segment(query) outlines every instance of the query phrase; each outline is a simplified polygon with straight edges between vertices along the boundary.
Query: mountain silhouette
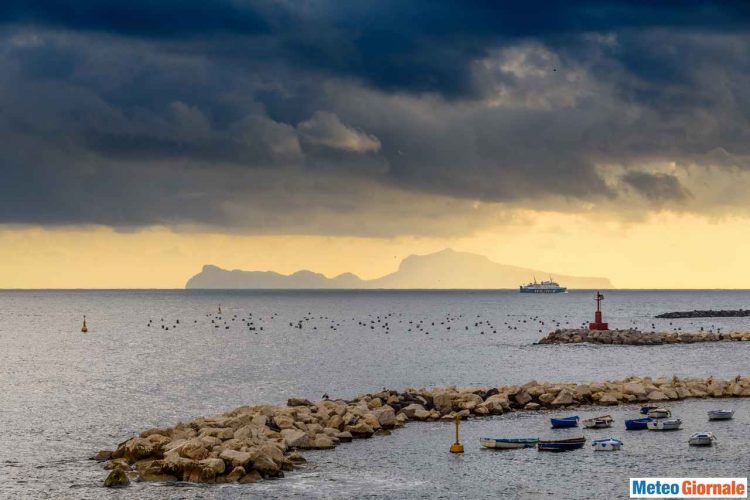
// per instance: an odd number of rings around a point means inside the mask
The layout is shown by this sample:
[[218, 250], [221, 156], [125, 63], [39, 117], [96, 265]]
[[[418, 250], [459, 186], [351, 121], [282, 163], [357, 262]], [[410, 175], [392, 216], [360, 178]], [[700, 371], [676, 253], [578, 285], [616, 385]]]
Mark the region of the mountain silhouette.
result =
[[226, 270], [213, 265], [205, 265], [200, 273], [190, 278], [186, 285], [186, 289], [492, 289], [515, 288], [528, 282], [535, 276], [539, 279], [546, 279], [551, 276], [562, 285], [570, 288], [599, 289], [614, 288], [608, 278], [568, 276], [550, 272], [496, 263], [482, 255], [445, 249], [438, 252], [426, 255], [411, 255], [402, 261], [397, 271], [376, 279], [364, 280], [351, 273], [344, 273], [332, 278], [307, 270], [302, 270], [289, 275], [268, 271]]

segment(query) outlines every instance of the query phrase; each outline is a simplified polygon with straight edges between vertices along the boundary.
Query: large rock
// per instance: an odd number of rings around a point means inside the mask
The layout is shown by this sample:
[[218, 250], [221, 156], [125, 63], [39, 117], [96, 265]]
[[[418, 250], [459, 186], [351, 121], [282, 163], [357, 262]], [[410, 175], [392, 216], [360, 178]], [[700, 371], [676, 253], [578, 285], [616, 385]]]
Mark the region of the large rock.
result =
[[529, 392], [523, 389], [522, 391], [514, 395], [513, 398], [519, 406], [524, 406], [528, 403], [532, 401], [533, 398]]
[[662, 401], [669, 400], [669, 397], [662, 392], [658, 390], [653, 390], [655, 391], [651, 391], [647, 396], [648, 401]]
[[384, 428], [391, 428], [395, 427], [397, 423], [396, 418], [396, 414], [391, 406], [382, 406], [371, 411], [375, 416], [380, 426]]
[[219, 457], [226, 462], [229, 466], [233, 468], [239, 466], [245, 467], [250, 461], [252, 457], [250, 453], [246, 452], [231, 450], [225, 450], [220, 453]]
[[573, 404], [574, 400], [573, 393], [567, 389], [564, 389], [559, 392], [557, 396], [551, 403], [552, 406], [564, 406], [568, 405]]
[[313, 406], [313, 405], [309, 400], [300, 398], [290, 398], [287, 402], [287, 406], [291, 407], [308, 406]]
[[246, 470], [242, 467], [238, 466], [238, 467], [233, 468], [231, 472], [225, 477], [225, 482], [236, 482], [243, 478], [246, 474]]
[[413, 403], [407, 406], [401, 410], [409, 419], [414, 418], [415, 413], [418, 411], [425, 411], [425, 408], [421, 404]]
[[373, 428], [363, 421], [361, 421], [353, 425], [347, 426], [346, 429], [353, 437], [358, 438], [368, 438], [372, 436], [374, 432]]
[[127, 486], [131, 483], [127, 475], [123, 470], [119, 469], [113, 469], [106, 478], [104, 482], [104, 487], [122, 487]]
[[634, 382], [630, 382], [624, 384], [622, 389], [624, 393], [633, 395], [639, 398], [643, 398], [647, 396], [647, 393], [643, 384]]
[[156, 454], [155, 445], [146, 438], [134, 438], [125, 443], [124, 456], [131, 464], [142, 459], [151, 457]]
[[176, 451], [180, 456], [194, 460], [201, 460], [207, 458], [209, 454], [209, 452], [204, 442], [199, 438], [192, 438], [181, 445], [177, 448], [170, 451]]
[[307, 433], [299, 430], [293, 429], [283, 429], [281, 433], [288, 447], [293, 448], [305, 448], [309, 447], [310, 443], [310, 438]]
[[239, 480], [239, 484], [249, 484], [257, 482], [263, 479], [260, 473], [256, 470], [252, 470], [249, 472]]
[[433, 398], [433, 404], [436, 410], [437, 410], [442, 414], [449, 413], [452, 409], [453, 404], [451, 395], [447, 393], [436, 394]]

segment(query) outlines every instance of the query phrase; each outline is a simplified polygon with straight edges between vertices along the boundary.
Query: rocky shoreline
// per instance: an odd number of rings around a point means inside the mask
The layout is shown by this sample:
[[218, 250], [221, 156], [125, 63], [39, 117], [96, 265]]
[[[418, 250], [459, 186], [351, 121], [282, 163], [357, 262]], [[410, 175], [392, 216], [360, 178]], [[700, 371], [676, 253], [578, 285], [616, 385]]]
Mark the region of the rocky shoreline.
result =
[[284, 472], [302, 466], [306, 462], [300, 451], [312, 449], [331, 449], [342, 443], [379, 435], [389, 435], [391, 429], [401, 427], [410, 421], [434, 421], [502, 414], [506, 412], [569, 408], [585, 405], [607, 405], [700, 398], [750, 397], [750, 377], [738, 377], [728, 380], [710, 377], [706, 379], [631, 377], [623, 380], [581, 384], [557, 384], [532, 381], [523, 385], [506, 385], [490, 388], [484, 387], [458, 388], [454, 386], [431, 389], [384, 390], [377, 393], [360, 395], [352, 400], [325, 400], [314, 402], [302, 399], [290, 399], [285, 406], [244, 406], [217, 416], [203, 417], [171, 427], [149, 429], [119, 444], [115, 450], [101, 450], [92, 458], [106, 463], [104, 468], [111, 471], [103, 484], [110, 487], [127, 486], [131, 479], [142, 481], [183, 481], [205, 483], [253, 483], [260, 480], [283, 477]]
[[682, 311], [671, 312], [665, 313], [655, 316], [655, 318], [664, 319], [702, 318], [723, 317], [746, 317], [750, 316], [750, 310], [738, 309], [740, 310], [704, 310]]
[[750, 332], [677, 332], [645, 332], [633, 329], [611, 330], [565, 329], [558, 329], [550, 333], [539, 341], [538, 344], [572, 344], [581, 343], [627, 345], [647, 345], [684, 344], [704, 342], [731, 341], [750, 341]]

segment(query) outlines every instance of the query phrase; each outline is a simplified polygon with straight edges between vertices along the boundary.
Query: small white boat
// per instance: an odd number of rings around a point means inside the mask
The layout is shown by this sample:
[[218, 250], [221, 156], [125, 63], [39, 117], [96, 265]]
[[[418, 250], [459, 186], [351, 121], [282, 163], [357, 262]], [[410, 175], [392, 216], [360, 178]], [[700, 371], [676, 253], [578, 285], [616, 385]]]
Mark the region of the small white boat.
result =
[[480, 443], [483, 447], [493, 449], [517, 449], [535, 447], [539, 440], [538, 438], [480, 438]]
[[666, 408], [655, 408], [650, 410], [649, 410], [647, 414], [650, 418], [657, 419], [667, 418], [671, 417], [671, 411]]
[[712, 446], [716, 438], [714, 434], [710, 432], [698, 432], [691, 435], [688, 441], [690, 446]]
[[582, 423], [585, 428], [593, 428], [597, 429], [602, 428], [608, 428], [612, 427], [614, 420], [611, 416], [605, 415], [582, 420]]
[[595, 451], [616, 451], [620, 450], [623, 445], [622, 441], [616, 438], [610, 438], [595, 440], [591, 443]]
[[708, 411], [708, 416], [709, 420], [727, 420], [732, 419], [734, 414], [734, 409], [728, 410], [716, 410]]
[[647, 423], [648, 430], [662, 431], [677, 430], [681, 427], [682, 421], [678, 418], [662, 418], [660, 419], [653, 420]]

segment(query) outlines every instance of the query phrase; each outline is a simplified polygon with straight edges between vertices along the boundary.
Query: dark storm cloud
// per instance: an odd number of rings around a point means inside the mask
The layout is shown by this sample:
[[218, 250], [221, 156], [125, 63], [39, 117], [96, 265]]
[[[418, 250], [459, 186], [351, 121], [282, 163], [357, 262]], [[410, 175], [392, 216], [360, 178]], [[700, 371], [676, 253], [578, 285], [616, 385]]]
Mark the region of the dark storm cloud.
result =
[[[506, 202], [521, 206], [553, 208], [578, 202], [606, 203], [623, 195], [618, 182], [640, 195], [632, 210], [700, 202], [700, 195], [670, 175], [642, 173], [645, 162], [727, 165], [739, 170], [750, 168], [750, 47], [748, 2], [624, 2], [398, 2], [168, 1], [94, 2], [75, 0], [67, 3], [11, 0], [0, 5], [0, 203], [0, 222], [57, 224], [98, 223], [127, 228], [153, 224], [203, 224], [240, 230], [383, 234], [437, 230], [424, 221], [457, 214], [470, 218], [474, 201]], [[607, 165], [627, 170], [623, 175], [606, 176]]]
[[661, 173], [653, 173], [632, 171], [625, 174], [622, 178], [624, 182], [636, 190], [639, 194], [648, 199], [655, 202], [659, 202], [680, 201], [685, 199], [690, 195], [689, 191], [684, 188], [677, 177], [673, 175]]

